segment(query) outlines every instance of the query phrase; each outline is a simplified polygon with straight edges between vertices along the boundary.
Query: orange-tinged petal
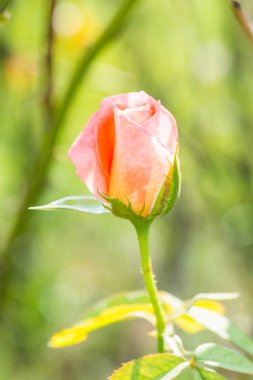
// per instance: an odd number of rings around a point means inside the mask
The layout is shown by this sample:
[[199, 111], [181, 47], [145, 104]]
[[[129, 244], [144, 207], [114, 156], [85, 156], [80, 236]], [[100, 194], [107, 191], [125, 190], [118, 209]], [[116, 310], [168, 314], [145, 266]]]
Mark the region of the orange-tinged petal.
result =
[[69, 157], [72, 161], [76, 167], [76, 171], [78, 176], [84, 181], [89, 189], [92, 193], [97, 194], [97, 192], [103, 193], [107, 193], [108, 186], [108, 182], [105, 177], [100, 166], [96, 152], [96, 124], [98, 120], [99, 116], [99, 112], [95, 112], [85, 128], [74, 142], [69, 151]]
[[[175, 137], [171, 131], [174, 127], [170, 119], [167, 118], [165, 123], [165, 116], [160, 110], [143, 124], [139, 125], [133, 122], [128, 113], [115, 106], [115, 141], [114, 156], [110, 179], [109, 194], [110, 198], [117, 198], [127, 205], [130, 201], [132, 207], [135, 212], [139, 213], [143, 210], [142, 216], [147, 216], [158, 193], [165, 179], [165, 175], [169, 172], [170, 167], [173, 163], [174, 149], [176, 150], [177, 132]], [[175, 143], [170, 147], [167, 142], [172, 139], [171, 135], [174, 136]], [[167, 133], [164, 131], [162, 135], [158, 128], [163, 128], [168, 129]]]
[[99, 113], [99, 117], [96, 124], [96, 152], [99, 164], [103, 174], [105, 177], [108, 184], [109, 184], [109, 179], [112, 162], [114, 149], [115, 132], [114, 129], [114, 119], [112, 97], [106, 98], [102, 101]]

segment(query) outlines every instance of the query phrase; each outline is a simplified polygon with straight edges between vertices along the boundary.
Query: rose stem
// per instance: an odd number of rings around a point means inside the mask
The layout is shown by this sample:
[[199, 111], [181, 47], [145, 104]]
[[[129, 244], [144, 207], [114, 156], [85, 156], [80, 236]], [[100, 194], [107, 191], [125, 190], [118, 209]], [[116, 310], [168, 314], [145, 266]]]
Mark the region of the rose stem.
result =
[[150, 222], [147, 222], [140, 225], [135, 225], [139, 243], [141, 257], [142, 275], [143, 273], [144, 280], [151, 302], [153, 306], [156, 317], [157, 341], [157, 352], [164, 352], [164, 339], [163, 335], [165, 330], [166, 324], [164, 316], [161, 302], [159, 299], [157, 286], [156, 285], [155, 276], [152, 269], [152, 264], [150, 255], [149, 250], [149, 234]]

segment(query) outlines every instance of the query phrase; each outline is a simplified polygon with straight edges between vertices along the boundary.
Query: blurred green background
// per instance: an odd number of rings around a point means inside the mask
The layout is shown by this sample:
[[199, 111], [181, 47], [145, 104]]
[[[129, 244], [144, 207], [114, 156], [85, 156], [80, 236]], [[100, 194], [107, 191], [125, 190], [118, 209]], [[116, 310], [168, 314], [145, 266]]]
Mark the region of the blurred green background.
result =
[[[53, 151], [53, 160], [37, 204], [42, 204], [65, 196], [87, 194], [87, 190], [76, 176], [74, 168], [67, 157], [68, 149], [104, 96], [130, 91], [143, 90], [161, 101], [177, 118], [180, 136], [180, 153], [183, 184], [180, 202], [170, 215], [156, 221], [152, 229], [151, 242], [152, 254], [160, 288], [169, 291], [182, 298], [187, 298], [198, 292], [240, 291], [240, 300], [228, 303], [227, 311], [233, 321], [249, 334], [253, 334], [253, 280], [253, 56], [253, 48], [234, 18], [227, 0], [140, 0], [130, 14], [122, 34], [104, 48], [93, 62], [86, 78], [80, 84], [78, 95], [73, 102]], [[85, 309], [103, 297], [122, 290], [143, 289], [136, 237], [130, 223], [108, 215], [93, 216], [67, 211], [53, 212], [31, 212], [29, 224], [15, 239], [8, 254], [9, 276], [4, 285], [5, 300], [0, 311], [0, 379], [9, 380], [76, 379], [103, 380], [123, 362], [155, 351], [155, 340], [147, 336], [148, 326], [142, 321], [125, 322], [93, 333], [84, 344], [60, 350], [47, 349], [46, 343], [52, 333], [79, 320]], [[4, 249], [16, 217], [19, 204], [29, 182], [24, 180], [29, 172], [43, 137], [51, 126], [44, 126], [41, 96], [44, 89], [44, 62], [49, 1], [39, 0], [33, 1], [21, 0], [11, 2], [11, 21], [0, 25], [0, 160], [1, 164], [0, 187], [0, 248]], [[97, 39], [119, 5], [117, 0], [58, 0], [53, 17], [55, 38], [54, 55], [54, 91], [56, 99], [61, 99], [76, 61], [86, 48]], [[194, 336], [182, 335], [189, 349], [202, 342], [216, 339], [205, 331]], [[253, 16], [252, 0], [242, 2]], [[230, 374], [231, 379], [249, 379], [253, 377]]]

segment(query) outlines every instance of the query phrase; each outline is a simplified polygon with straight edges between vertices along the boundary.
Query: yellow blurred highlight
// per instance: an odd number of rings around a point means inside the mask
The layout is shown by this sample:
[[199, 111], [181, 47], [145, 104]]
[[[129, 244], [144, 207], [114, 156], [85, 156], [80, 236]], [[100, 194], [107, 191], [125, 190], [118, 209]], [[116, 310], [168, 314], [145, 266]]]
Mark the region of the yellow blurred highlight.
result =
[[22, 56], [17, 56], [11, 55], [6, 57], [4, 66], [6, 79], [10, 88], [13, 88], [17, 90], [22, 90], [31, 89], [35, 84], [36, 79], [38, 74], [38, 71], [35, 62], [30, 58]]
[[84, 331], [82, 327], [74, 327], [72, 328], [66, 329], [59, 332], [53, 335], [49, 343], [48, 344], [49, 347], [56, 348], [71, 346], [82, 342], [86, 340], [87, 339], [87, 335]]
[[[204, 327], [202, 326], [187, 315], [183, 315], [175, 319], [175, 324], [187, 333], [190, 334], [194, 334], [204, 330]], [[215, 301], [205, 300], [201, 300], [196, 302], [193, 306], [196, 306], [204, 308], [210, 310], [219, 314], [224, 314], [225, 312], [225, 308], [223, 304], [219, 302]]]
[[67, 50], [74, 50], [82, 48], [87, 46], [91, 44], [96, 39], [100, 32], [100, 25], [97, 19], [93, 13], [85, 7], [77, 5], [69, 1], [65, 1], [58, 4], [55, 9], [53, 17], [53, 27], [57, 38], [56, 40], [57, 46], [63, 53]]
[[147, 304], [132, 304], [128, 305], [123, 305], [115, 306], [108, 308], [101, 312], [97, 317], [89, 318], [78, 324], [68, 329], [65, 329], [53, 335], [49, 342], [49, 347], [56, 348], [60, 348], [69, 346], [77, 344], [82, 342], [87, 339], [88, 334], [96, 330], [111, 324], [119, 322], [127, 319], [140, 317], [148, 319], [153, 315], [153, 309], [151, 305]]
[[224, 314], [225, 312], [225, 307], [221, 302], [208, 300], [200, 300], [195, 303], [194, 302], [194, 306], [205, 308], [215, 312], [219, 314]]

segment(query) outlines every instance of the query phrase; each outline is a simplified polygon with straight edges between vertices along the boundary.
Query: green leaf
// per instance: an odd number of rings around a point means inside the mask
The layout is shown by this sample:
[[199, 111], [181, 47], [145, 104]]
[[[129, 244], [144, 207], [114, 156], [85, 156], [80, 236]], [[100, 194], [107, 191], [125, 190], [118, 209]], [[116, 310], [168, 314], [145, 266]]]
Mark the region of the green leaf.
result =
[[85, 341], [91, 332], [115, 323], [135, 318], [143, 318], [154, 324], [155, 324], [155, 320], [152, 306], [149, 302], [148, 297], [144, 292], [133, 292], [129, 293], [121, 293], [103, 300], [85, 314], [85, 318], [80, 322], [69, 328], [60, 331], [53, 335], [48, 345], [53, 348], [60, 348], [77, 344]]
[[85, 312], [84, 316], [85, 318], [92, 317], [99, 315], [103, 310], [116, 306], [123, 305], [133, 305], [138, 304], [145, 305], [145, 307], [150, 305], [149, 297], [146, 291], [140, 290], [141, 291], [136, 291], [126, 292], [122, 291], [105, 298], [98, 302], [91, 308], [87, 311]]
[[160, 215], [164, 215], [172, 209], [176, 203], [180, 195], [181, 187], [181, 176], [177, 154], [176, 151], [174, 158], [174, 162], [172, 174], [169, 172], [157, 196], [151, 211], [151, 217], [159, 216]]
[[226, 378], [225, 378], [219, 374], [213, 371], [208, 369], [196, 368], [195, 371], [195, 375], [193, 379], [194, 380], [226, 380]]
[[195, 380], [194, 375], [194, 371], [189, 367], [189, 363], [187, 363], [188, 365], [188, 367], [184, 369], [176, 379], [179, 380]]
[[[110, 307], [122, 305], [137, 304], [142, 305], [147, 308], [151, 306], [150, 302], [149, 297], [146, 291], [142, 291], [122, 292], [118, 293], [106, 298], [98, 303], [91, 309], [86, 312], [84, 318], [93, 317], [98, 315], [105, 309]], [[183, 304], [182, 300], [167, 292], [160, 291], [159, 293], [164, 309], [165, 314], [169, 317], [173, 314], [175, 310], [179, 309]], [[174, 321], [176, 325], [180, 326], [184, 331], [191, 333], [202, 330], [203, 328], [201, 325], [190, 318], [185, 314], [178, 316]], [[218, 312], [223, 311], [223, 307], [220, 303], [212, 301], [199, 301], [196, 303], [200, 305], [204, 308], [208, 308], [210, 310], [214, 310]]]
[[225, 347], [212, 343], [208, 343], [200, 346], [196, 349], [195, 354], [195, 358], [196, 360], [204, 362], [208, 365], [223, 368], [229, 370], [247, 374], [253, 374], [253, 363], [246, 357], [240, 353], [233, 350], [229, 348]]
[[253, 355], [253, 341], [242, 331], [235, 325], [226, 317], [209, 310], [199, 307], [193, 305], [187, 313], [187, 315], [204, 327], [208, 329], [216, 334], [222, 338], [230, 341], [236, 345], [249, 354]]
[[175, 367], [164, 376], [161, 380], [169, 380], [178, 379], [179, 375], [181, 375], [184, 370], [189, 367], [189, 362], [183, 362], [181, 363]]
[[46, 205], [38, 206], [28, 208], [31, 210], [46, 210], [67, 209], [74, 210], [87, 213], [96, 214], [109, 213], [109, 210], [103, 206], [102, 202], [96, 198], [92, 196], [70, 196], [52, 202]]
[[169, 354], [158, 354], [146, 356], [136, 360], [131, 361], [125, 364], [117, 370], [107, 380], [165, 380], [164, 376], [168, 374], [168, 372], [172, 370], [176, 367], [183, 363], [185, 366], [185, 362], [188, 365], [182, 358]]
[[231, 300], [235, 299], [239, 297], [239, 293], [238, 292], [234, 292], [232, 293], [200, 293], [195, 295], [190, 301], [194, 303], [199, 300], [209, 300], [220, 301]]
[[87, 339], [89, 333], [109, 325], [125, 320], [135, 318], [143, 318], [148, 320], [152, 317], [153, 313], [151, 306], [147, 306], [139, 304], [133, 304], [131, 305], [120, 305], [105, 309], [98, 315], [95, 317], [86, 319], [71, 327], [60, 331], [53, 335], [49, 342], [49, 346], [53, 348], [59, 348], [72, 345], [78, 344]]
[[185, 369], [184, 370], [176, 379], [177, 380], [228, 380], [224, 378], [224, 377], [212, 370], [204, 368], [200, 368], [194, 367], [193, 368], [189, 367]]
[[202, 308], [214, 311], [220, 314], [224, 314], [224, 306], [220, 302], [209, 300], [183, 301], [171, 294], [167, 292], [160, 292], [163, 301], [168, 307], [172, 311], [168, 311], [169, 320], [170, 320], [179, 326], [181, 329], [190, 334], [194, 334], [202, 330], [203, 326], [195, 321], [194, 319], [189, 316], [187, 312], [192, 305], [193, 304]]
[[[104, 327], [124, 320], [136, 318], [142, 318], [148, 321], [154, 326], [156, 322], [155, 316], [153, 312], [153, 308], [150, 302], [148, 294], [144, 291], [137, 291], [133, 292], [124, 292], [118, 293], [103, 300], [87, 311], [84, 316], [82, 321], [69, 328], [60, 331], [53, 335], [49, 343], [50, 346], [54, 348], [58, 348], [77, 344], [85, 341], [90, 333]], [[159, 293], [164, 309], [165, 315], [169, 317], [173, 314], [174, 310], [182, 306], [183, 305], [183, 301], [168, 293], [164, 292]], [[192, 333], [201, 330], [203, 327], [185, 314], [184, 314], [172, 320], [185, 331]], [[212, 301], [205, 301], [209, 303], [204, 307], [213, 308], [218, 306]]]
[[108, 380], [170, 380], [174, 379], [181, 380], [226, 380], [224, 377], [211, 370], [203, 368], [190, 368], [190, 361], [186, 361], [180, 357], [170, 354], [165, 353], [163, 354], [158, 354], [146, 356], [129, 362], [124, 364], [109, 377]]

